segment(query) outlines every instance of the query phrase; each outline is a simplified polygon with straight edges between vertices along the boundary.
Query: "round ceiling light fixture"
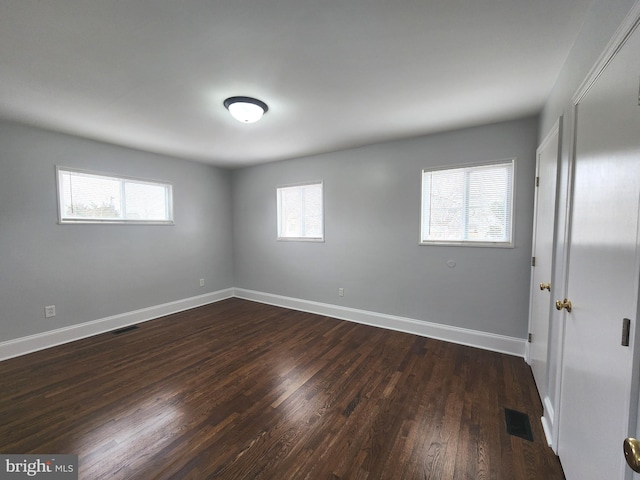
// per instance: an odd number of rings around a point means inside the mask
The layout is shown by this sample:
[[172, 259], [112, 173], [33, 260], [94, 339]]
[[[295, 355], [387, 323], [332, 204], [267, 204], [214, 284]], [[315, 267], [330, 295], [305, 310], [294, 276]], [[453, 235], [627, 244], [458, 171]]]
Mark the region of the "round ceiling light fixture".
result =
[[229, 111], [232, 116], [239, 121], [245, 123], [253, 123], [259, 120], [268, 110], [268, 106], [263, 102], [255, 98], [242, 96], [229, 97], [224, 101], [224, 105]]

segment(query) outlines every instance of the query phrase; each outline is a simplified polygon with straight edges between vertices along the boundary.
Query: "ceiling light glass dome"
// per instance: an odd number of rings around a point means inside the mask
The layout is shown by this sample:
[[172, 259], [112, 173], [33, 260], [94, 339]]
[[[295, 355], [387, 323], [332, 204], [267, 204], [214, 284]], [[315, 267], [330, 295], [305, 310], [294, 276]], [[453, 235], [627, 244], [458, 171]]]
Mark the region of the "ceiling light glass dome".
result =
[[259, 120], [268, 110], [266, 103], [251, 97], [238, 96], [228, 98], [224, 101], [224, 105], [229, 111], [231, 115], [239, 121], [245, 123], [253, 123]]

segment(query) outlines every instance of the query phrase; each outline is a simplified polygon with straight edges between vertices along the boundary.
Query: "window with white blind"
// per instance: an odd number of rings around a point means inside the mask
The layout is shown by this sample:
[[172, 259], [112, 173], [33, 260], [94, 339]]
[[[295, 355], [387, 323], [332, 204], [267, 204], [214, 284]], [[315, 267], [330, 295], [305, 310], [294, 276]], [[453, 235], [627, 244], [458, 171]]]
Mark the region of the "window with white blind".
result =
[[323, 202], [323, 186], [322, 182], [311, 183], [281, 187], [277, 187], [277, 240], [320, 241], [324, 241]]
[[113, 176], [61, 167], [56, 167], [58, 187], [58, 207], [60, 223], [100, 223], [173, 224], [172, 188], [171, 184], [148, 180]]
[[500, 246], [509, 247], [513, 245], [512, 222], [515, 158], [503, 161], [460, 167], [423, 170], [422, 181], [421, 244], [435, 244], [487, 246]]

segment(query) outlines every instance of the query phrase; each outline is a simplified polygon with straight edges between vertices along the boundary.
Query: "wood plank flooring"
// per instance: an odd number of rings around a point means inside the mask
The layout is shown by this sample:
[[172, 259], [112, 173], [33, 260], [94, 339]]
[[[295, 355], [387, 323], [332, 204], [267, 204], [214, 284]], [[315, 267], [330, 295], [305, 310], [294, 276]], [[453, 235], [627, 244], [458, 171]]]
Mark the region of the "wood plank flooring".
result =
[[[120, 335], [104, 334], [0, 363], [0, 453], [79, 454], [80, 479], [396, 479], [564, 479], [558, 459], [546, 445], [540, 424], [541, 408], [529, 367], [520, 358], [237, 299], [232, 299], [140, 324], [138, 329]], [[528, 413], [532, 426], [534, 442], [506, 434], [504, 407]]]

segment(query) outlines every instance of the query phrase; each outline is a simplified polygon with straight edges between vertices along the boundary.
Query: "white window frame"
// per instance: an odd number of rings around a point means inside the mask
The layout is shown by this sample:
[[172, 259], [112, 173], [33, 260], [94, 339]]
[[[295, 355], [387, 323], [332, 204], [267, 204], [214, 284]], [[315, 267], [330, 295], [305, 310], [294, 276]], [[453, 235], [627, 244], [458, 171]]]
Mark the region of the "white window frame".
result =
[[[516, 188], [516, 157], [506, 159], [479, 163], [431, 168], [426, 168], [421, 171], [421, 196], [419, 245], [434, 245], [457, 246], [480, 247], [514, 248], [514, 223]], [[424, 238], [426, 215], [425, 210], [428, 202], [425, 196], [425, 173], [448, 170], [468, 169], [469, 170], [476, 168], [489, 167], [493, 165], [507, 165], [511, 163], [511, 194], [507, 204], [508, 212], [508, 227], [507, 225], [508, 236], [507, 240], [503, 241], [495, 242], [483, 240], [479, 241], [466, 239], [448, 240], [429, 240]]]
[[[290, 241], [313, 242], [324, 242], [325, 227], [324, 222], [325, 215], [324, 206], [324, 185], [323, 181], [313, 181], [309, 182], [276, 186], [276, 202], [277, 220], [276, 218], [277, 238], [278, 241]], [[310, 185], [319, 185], [321, 190], [321, 213], [322, 217], [321, 226], [321, 236], [317, 237], [305, 236], [284, 236], [283, 220], [281, 212], [281, 190], [299, 187], [304, 187]]]
[[[173, 212], [173, 188], [171, 183], [155, 180], [127, 176], [115, 175], [106, 173], [60, 166], [56, 166], [56, 172], [58, 224], [115, 224], [160, 225], [174, 225]], [[78, 217], [74, 217], [65, 215], [65, 206], [64, 189], [62, 183], [62, 173], [67, 173], [84, 175], [113, 180], [120, 182], [120, 186], [122, 202], [123, 218], [113, 219], [106, 218]], [[126, 205], [124, 191], [124, 187], [127, 182], [157, 186], [163, 187], [166, 191], [165, 200], [168, 219], [161, 220], [130, 219], [126, 218]]]

